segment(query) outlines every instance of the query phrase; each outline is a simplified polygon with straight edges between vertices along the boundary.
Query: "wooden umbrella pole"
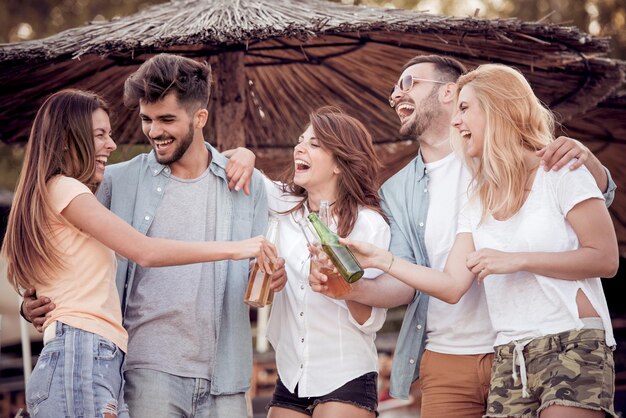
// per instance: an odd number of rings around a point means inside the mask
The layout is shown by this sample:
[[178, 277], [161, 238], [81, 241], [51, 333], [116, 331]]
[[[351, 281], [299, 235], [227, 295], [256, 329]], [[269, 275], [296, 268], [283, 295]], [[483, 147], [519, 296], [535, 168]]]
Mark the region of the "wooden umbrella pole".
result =
[[214, 66], [215, 72], [215, 79], [212, 103], [213, 107], [210, 119], [212, 123], [210, 135], [216, 138], [216, 147], [221, 151], [246, 145], [245, 140], [246, 95], [247, 81], [245, 74], [243, 51], [228, 51], [219, 55], [217, 62]]

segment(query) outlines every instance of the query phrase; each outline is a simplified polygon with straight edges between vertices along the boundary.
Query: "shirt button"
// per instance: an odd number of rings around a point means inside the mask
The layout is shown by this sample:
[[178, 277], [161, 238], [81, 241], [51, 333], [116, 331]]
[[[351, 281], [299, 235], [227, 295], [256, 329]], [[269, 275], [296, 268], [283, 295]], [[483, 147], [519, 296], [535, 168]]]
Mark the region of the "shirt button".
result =
[[303, 369], [303, 364], [302, 365], [301, 363], [300, 368]]
[[158, 190], [156, 191], [160, 193], [162, 190], [161, 186], [160, 188], [159, 186], [156, 190]]
[[300, 287], [303, 291], [305, 288], [305, 287], [302, 283]]
[[158, 169], [155, 169], [154, 172], [154, 174], [157, 174], [158, 173]]
[[415, 361], [412, 357], [409, 361], [410, 364], [414, 364], [415, 362]]
[[150, 216], [145, 216], [144, 220], [145, 219], [147, 222], [150, 218]]
[[303, 312], [300, 312], [300, 313], [301, 318], [304, 314]]
[[171, 172], [170, 171], [169, 167], [167, 167], [163, 170], [167, 173]]
[[422, 329], [422, 325], [420, 324], [418, 324], [416, 328], [419, 330]]
[[424, 193], [427, 193], [428, 191], [428, 190], [426, 187], [424, 190]]
[[301, 341], [301, 343], [304, 343], [304, 338], [302, 338]]
[[124, 286], [124, 287], [126, 290], [128, 286], [127, 282]]
[[424, 225], [423, 221], [422, 223], [421, 221], [419, 224], [420, 227], [423, 227]]

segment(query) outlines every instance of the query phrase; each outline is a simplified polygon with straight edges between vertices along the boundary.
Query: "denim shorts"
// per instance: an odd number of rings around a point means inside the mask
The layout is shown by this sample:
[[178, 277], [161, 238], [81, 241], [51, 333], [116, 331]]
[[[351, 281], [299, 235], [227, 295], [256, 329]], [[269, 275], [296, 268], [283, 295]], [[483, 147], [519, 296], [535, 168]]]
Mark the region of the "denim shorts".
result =
[[296, 387], [293, 394], [286, 388], [280, 378], [277, 379], [276, 387], [270, 402], [267, 408], [275, 406], [293, 410], [298, 412], [312, 416], [313, 411], [318, 404], [328, 402], [340, 402], [350, 404], [368, 411], [375, 412], [378, 417], [377, 409], [378, 405], [377, 386], [377, 380], [378, 374], [375, 372], [369, 372], [348, 382], [334, 391], [322, 396], [316, 397], [298, 397]]
[[124, 354], [114, 343], [98, 335], [57, 322], [55, 337], [44, 346], [26, 388], [26, 403], [31, 417], [58, 417], [62, 416], [101, 417], [107, 412], [121, 417], [127, 417], [127, 413], [123, 400], [123, 387], [122, 370]]
[[[539, 416], [543, 410], [552, 405], [559, 405], [599, 411], [604, 411], [607, 416], [617, 417], [613, 408], [615, 371], [612, 349], [606, 345], [604, 330], [583, 328], [537, 338], [526, 343], [519, 354], [515, 353], [515, 342], [495, 347], [495, 353], [490, 390], [485, 417], [507, 417], [534, 418]], [[521, 366], [523, 360], [525, 364], [527, 385], [524, 387], [521, 375], [524, 371]], [[512, 375], [515, 366], [516, 376]], [[520, 353], [525, 358], [520, 359]]]

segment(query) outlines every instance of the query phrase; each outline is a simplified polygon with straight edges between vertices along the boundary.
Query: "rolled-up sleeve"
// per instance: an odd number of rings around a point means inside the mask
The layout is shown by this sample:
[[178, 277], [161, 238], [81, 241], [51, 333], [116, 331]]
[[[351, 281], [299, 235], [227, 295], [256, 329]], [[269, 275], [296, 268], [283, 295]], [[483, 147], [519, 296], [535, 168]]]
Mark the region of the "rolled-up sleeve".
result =
[[349, 321], [358, 329], [362, 332], [366, 334], [372, 334], [378, 332], [382, 327], [386, 319], [386, 315], [387, 309], [381, 308], [372, 307], [372, 311], [369, 317], [364, 324], [360, 324], [349, 314]]
[[607, 177], [608, 184], [607, 189], [603, 194], [605, 201], [605, 206], [610, 207], [614, 199], [617, 187], [617, 186], [612, 177], [610, 172], [607, 167], [603, 167], [606, 173]]
[[[390, 227], [385, 221], [382, 216], [370, 210], [360, 212], [359, 218], [349, 238], [355, 240], [364, 241], [385, 249], [389, 249], [391, 237]], [[387, 309], [372, 307], [372, 311], [369, 318], [361, 325], [349, 314], [349, 321], [358, 329], [362, 332], [368, 334], [377, 333], [385, 323]], [[373, 279], [383, 273], [380, 269], [369, 268], [365, 270], [362, 280], [368, 280]]]

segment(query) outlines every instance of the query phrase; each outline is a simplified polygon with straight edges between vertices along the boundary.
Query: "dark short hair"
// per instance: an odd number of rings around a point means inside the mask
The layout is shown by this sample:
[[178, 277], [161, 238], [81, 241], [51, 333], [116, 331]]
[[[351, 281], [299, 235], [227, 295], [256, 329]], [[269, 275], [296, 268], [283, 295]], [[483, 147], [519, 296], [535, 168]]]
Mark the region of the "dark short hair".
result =
[[414, 65], [422, 63], [430, 63], [434, 65], [436, 70], [440, 75], [440, 81], [455, 82], [463, 74], [467, 71], [466, 67], [459, 61], [451, 57], [436, 55], [421, 55], [414, 57], [404, 64], [401, 72]]
[[153, 103], [161, 100], [170, 93], [174, 93], [181, 105], [187, 108], [207, 108], [210, 95], [211, 67], [205, 62], [199, 62], [185, 57], [169, 54], [159, 54], [144, 62], [135, 73], [131, 74], [125, 82], [124, 89], [124, 104], [129, 108], [136, 108], [140, 102]]

